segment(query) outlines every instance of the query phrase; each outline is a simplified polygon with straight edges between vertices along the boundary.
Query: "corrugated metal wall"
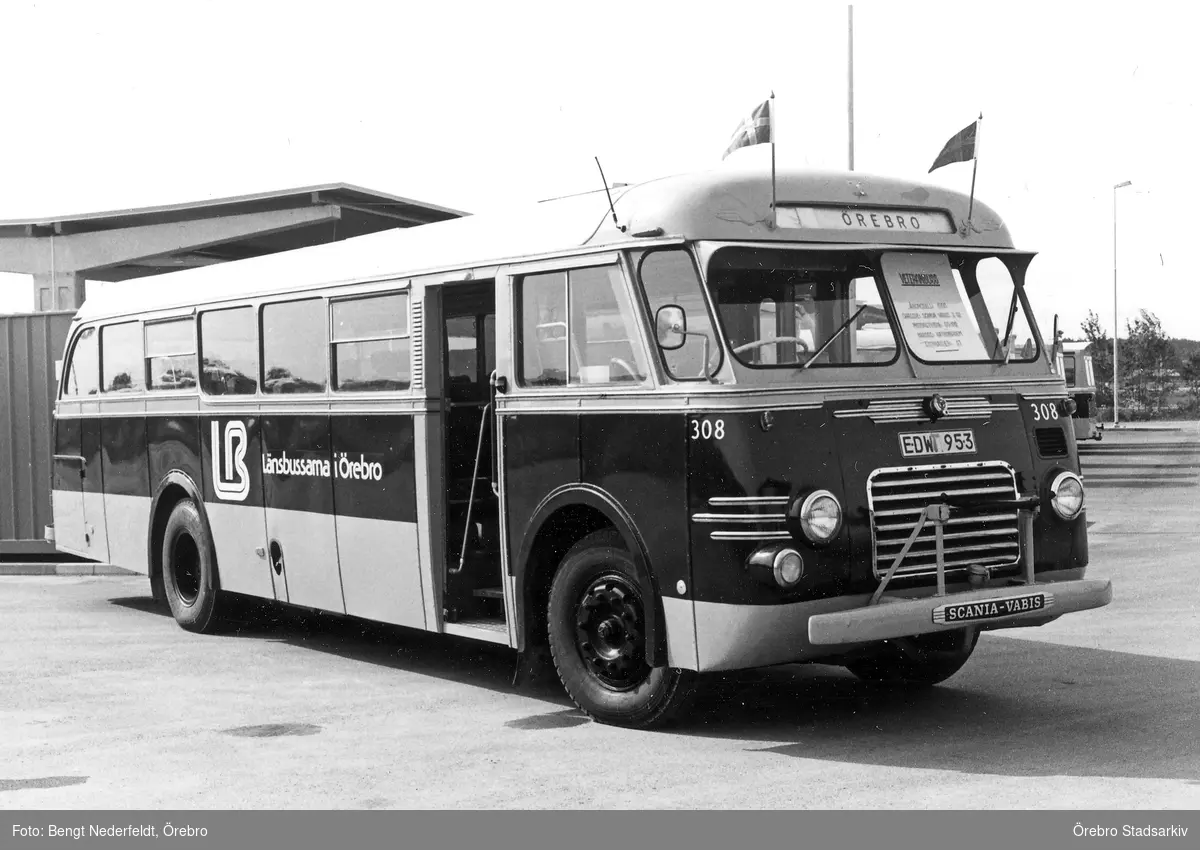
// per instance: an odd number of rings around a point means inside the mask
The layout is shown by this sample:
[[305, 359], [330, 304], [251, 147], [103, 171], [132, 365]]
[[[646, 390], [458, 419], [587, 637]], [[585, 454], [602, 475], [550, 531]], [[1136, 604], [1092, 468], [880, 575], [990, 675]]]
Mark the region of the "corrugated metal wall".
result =
[[53, 439], [51, 418], [56, 387], [55, 362], [61, 359], [73, 312], [47, 313], [0, 316], [0, 553], [12, 541], [42, 541], [45, 526], [52, 524], [51, 495]]

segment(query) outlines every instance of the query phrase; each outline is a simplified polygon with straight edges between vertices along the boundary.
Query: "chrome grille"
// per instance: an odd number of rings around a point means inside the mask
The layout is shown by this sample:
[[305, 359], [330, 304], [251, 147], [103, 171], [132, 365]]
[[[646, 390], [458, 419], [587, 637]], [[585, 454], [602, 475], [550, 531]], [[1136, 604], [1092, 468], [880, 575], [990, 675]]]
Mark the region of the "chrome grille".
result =
[[[944, 495], [1016, 499], [1015, 473], [1008, 464], [1001, 462], [888, 468], [875, 470], [868, 478], [867, 493], [871, 516], [874, 575], [881, 576], [888, 570], [915, 527], [923, 507]], [[947, 570], [962, 569], [971, 564], [1003, 566], [1018, 563], [1020, 555], [1018, 512], [1001, 510], [983, 514], [950, 518], [943, 530], [943, 557]], [[896, 576], [936, 574], [935, 525], [927, 523], [897, 570]]]

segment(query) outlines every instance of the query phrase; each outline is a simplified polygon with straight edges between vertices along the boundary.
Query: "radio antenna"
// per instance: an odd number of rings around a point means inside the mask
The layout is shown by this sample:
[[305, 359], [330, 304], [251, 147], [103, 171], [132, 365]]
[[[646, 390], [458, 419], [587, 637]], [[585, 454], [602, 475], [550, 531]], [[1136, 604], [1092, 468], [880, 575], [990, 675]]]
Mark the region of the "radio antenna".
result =
[[626, 228], [620, 225], [615, 212], [615, 207], [612, 200], [611, 193], [601, 165], [597, 156], [595, 160], [601, 175], [603, 185], [610, 205], [610, 209], [615, 226], [622, 232], [625, 232]]

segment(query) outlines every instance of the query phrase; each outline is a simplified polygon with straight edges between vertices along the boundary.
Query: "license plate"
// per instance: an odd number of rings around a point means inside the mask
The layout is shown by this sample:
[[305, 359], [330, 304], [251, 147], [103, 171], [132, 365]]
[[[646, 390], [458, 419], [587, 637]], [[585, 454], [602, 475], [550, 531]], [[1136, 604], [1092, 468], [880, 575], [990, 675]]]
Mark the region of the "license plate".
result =
[[964, 428], [964, 430], [903, 433], [899, 435], [902, 457], [954, 454], [974, 454], [977, 450], [973, 430]]
[[941, 624], [963, 623], [990, 620], [1008, 616], [1045, 610], [1052, 604], [1053, 596], [1047, 593], [1036, 593], [1017, 596], [982, 600], [973, 602], [943, 605], [935, 608], [932, 613], [934, 623]]

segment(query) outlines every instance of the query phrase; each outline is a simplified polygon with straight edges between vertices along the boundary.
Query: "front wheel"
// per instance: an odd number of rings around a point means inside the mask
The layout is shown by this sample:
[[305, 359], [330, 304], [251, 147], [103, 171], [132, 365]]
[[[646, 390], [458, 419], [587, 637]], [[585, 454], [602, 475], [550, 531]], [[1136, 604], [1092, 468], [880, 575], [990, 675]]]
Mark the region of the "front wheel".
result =
[[189, 499], [184, 499], [174, 506], [167, 522], [163, 539], [162, 558], [162, 585], [173, 615], [180, 626], [187, 630], [200, 633], [214, 633], [223, 625], [223, 608], [216, 567], [214, 548], [209, 530], [195, 503]]
[[690, 704], [695, 694], [695, 672], [666, 667], [650, 667], [645, 633], [646, 607], [654, 602], [650, 589], [643, 586], [635, 566], [616, 531], [600, 531], [586, 537], [568, 552], [552, 582], [548, 608], [548, 636], [552, 657], [563, 685], [579, 709], [601, 722], [644, 729], [666, 721]]
[[889, 648], [878, 655], [845, 665], [859, 679], [878, 683], [918, 688], [936, 685], [958, 672], [972, 655], [979, 638], [979, 629], [968, 628], [960, 630], [921, 635], [889, 641]]

